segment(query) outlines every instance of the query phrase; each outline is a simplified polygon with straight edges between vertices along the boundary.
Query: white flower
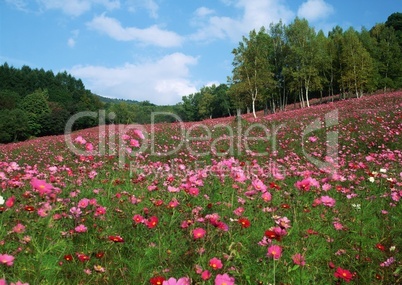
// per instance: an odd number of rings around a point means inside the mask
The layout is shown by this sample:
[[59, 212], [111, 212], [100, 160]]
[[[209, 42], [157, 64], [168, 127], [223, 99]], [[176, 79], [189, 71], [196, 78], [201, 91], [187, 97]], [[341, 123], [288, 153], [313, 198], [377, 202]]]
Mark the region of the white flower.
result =
[[383, 168], [381, 168], [380, 171], [382, 173], [386, 173], [387, 171], [387, 169]]
[[373, 183], [375, 181], [374, 177], [369, 177], [368, 180]]
[[359, 204], [352, 204], [352, 207], [356, 209], [356, 210], [360, 210], [361, 209], [361, 205]]
[[0, 205], [3, 205], [5, 202], [4, 198], [1, 196], [0, 197]]

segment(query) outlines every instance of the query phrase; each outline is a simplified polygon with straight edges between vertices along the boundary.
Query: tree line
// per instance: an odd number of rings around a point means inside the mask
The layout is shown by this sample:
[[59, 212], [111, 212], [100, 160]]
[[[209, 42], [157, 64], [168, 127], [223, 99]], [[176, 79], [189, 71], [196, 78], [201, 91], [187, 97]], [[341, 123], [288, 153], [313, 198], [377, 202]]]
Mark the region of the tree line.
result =
[[179, 109], [185, 120], [195, 120], [251, 112], [256, 116], [256, 111], [263, 109], [266, 113], [284, 109], [287, 104], [299, 103], [301, 107], [309, 107], [312, 98], [318, 98], [322, 102], [327, 97], [333, 100], [335, 95], [340, 99], [363, 96], [367, 92], [371, 93], [379, 90], [386, 92], [391, 89], [398, 89], [402, 87], [402, 13], [392, 13], [385, 23], [377, 23], [369, 30], [365, 28], [357, 31], [351, 27], [345, 30], [338, 26], [334, 27], [326, 36], [322, 30], [317, 32], [309, 24], [307, 20], [296, 18], [288, 25], [281, 23], [271, 24], [268, 28], [262, 27], [259, 31], [253, 30], [233, 49], [233, 70], [225, 85], [205, 87], [196, 93], [184, 96]]
[[345, 31], [339, 26], [334, 27], [326, 37], [321, 29], [318, 33], [309, 24], [307, 20], [297, 18], [287, 26], [282, 23], [271, 24], [268, 29], [262, 27], [258, 32], [254, 30], [249, 33], [232, 52], [234, 58], [232, 76], [228, 79], [230, 87], [229, 92], [235, 101], [236, 108], [240, 109], [250, 105], [255, 116], [256, 108], [274, 111], [278, 109], [282, 109], [290, 102], [299, 102], [302, 107], [310, 107], [310, 98], [321, 98], [338, 94], [343, 98], [352, 96], [360, 98], [366, 92], [373, 92], [380, 89], [385, 91], [402, 87], [402, 13], [395, 13], [390, 15], [385, 23], [377, 24], [369, 30], [362, 28], [360, 33], [351, 27]]

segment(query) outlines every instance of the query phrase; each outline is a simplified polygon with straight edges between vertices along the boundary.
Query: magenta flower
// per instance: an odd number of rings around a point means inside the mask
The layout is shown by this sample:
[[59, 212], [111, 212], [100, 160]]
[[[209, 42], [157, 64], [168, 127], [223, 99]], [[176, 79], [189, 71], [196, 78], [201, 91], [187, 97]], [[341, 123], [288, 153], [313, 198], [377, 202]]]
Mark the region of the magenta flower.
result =
[[46, 180], [40, 180], [36, 178], [32, 178], [31, 182], [30, 183], [33, 188], [42, 196], [46, 194], [46, 195], [51, 193], [53, 186], [45, 181]]
[[226, 274], [220, 275], [222, 274], [218, 274], [215, 279], [215, 285], [234, 285], [235, 280], [236, 279], [232, 277], [225, 273]]
[[187, 277], [183, 277], [177, 280], [176, 279], [172, 277], [167, 280], [163, 281], [162, 285], [190, 285], [190, 279]]
[[0, 264], [3, 264], [8, 266], [12, 266], [15, 258], [14, 257], [14, 256], [6, 254], [0, 254]]
[[282, 253], [282, 248], [279, 246], [277, 245], [273, 245], [268, 248], [267, 256], [270, 257], [271, 257], [276, 260], [280, 258]]
[[12, 196], [8, 198], [5, 203], [6, 207], [10, 208], [14, 206], [16, 198], [14, 197], [16, 196]]
[[206, 231], [202, 228], [197, 228], [193, 230], [193, 238], [195, 239], [199, 239], [204, 237], [206, 233]]
[[206, 270], [204, 270], [203, 272], [202, 270], [201, 277], [203, 280], [208, 280], [211, 276], [211, 275], [210, 271]]
[[87, 231], [87, 227], [85, 225], [81, 224], [79, 225], [76, 227], [75, 226], [75, 231], [78, 233], [82, 233]]
[[210, 259], [209, 263], [210, 267], [211, 267], [216, 270], [219, 269], [220, 269], [224, 266], [223, 265], [220, 259], [219, 259], [215, 257], [211, 259]]

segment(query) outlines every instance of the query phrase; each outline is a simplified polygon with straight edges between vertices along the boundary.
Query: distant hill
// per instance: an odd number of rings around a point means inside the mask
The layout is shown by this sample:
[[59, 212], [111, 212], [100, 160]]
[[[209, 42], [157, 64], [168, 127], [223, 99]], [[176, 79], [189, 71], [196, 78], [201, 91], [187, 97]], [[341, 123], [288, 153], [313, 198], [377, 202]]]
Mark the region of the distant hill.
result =
[[123, 102], [130, 104], [139, 104], [140, 102], [136, 100], [129, 100], [123, 99], [109, 98], [98, 95], [96, 95], [99, 99], [101, 102], [106, 103], [112, 103], [117, 104]]

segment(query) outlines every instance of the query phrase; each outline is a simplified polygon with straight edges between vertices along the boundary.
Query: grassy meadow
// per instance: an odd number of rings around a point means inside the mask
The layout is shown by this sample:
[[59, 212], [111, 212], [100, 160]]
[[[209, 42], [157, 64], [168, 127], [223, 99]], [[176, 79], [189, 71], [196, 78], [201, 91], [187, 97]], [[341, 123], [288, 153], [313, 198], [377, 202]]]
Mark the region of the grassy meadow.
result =
[[402, 97], [402, 91], [335, 102], [253, 118], [246, 114], [241, 121], [232, 117], [192, 123], [153, 124], [144, 126], [107, 125], [80, 131], [64, 136], [45, 137], [0, 146], [0, 284], [150, 284], [154, 285], [191, 284], [239, 285], [246, 284], [362, 284], [402, 284]]

